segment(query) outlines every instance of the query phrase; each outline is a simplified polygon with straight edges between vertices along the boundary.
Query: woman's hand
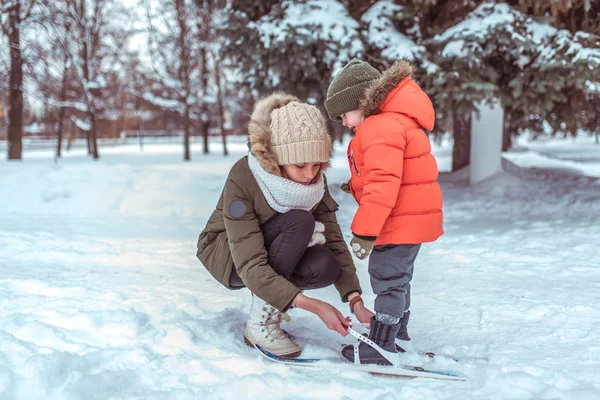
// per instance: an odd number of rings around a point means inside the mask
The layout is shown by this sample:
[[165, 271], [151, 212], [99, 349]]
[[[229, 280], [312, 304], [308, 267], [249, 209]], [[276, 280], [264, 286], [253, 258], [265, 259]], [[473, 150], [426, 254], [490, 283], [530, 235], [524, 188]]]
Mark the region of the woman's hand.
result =
[[320, 303], [318, 307], [318, 311], [316, 313], [319, 317], [325, 324], [330, 330], [337, 331], [340, 335], [344, 336], [348, 335], [349, 317], [345, 317], [334, 307], [328, 303], [317, 300], [316, 301]]
[[305, 296], [301, 292], [295, 298], [293, 303], [295, 307], [301, 308], [316, 314], [325, 324], [329, 329], [337, 332], [341, 335], [344, 336], [348, 335], [349, 317], [345, 317], [334, 307], [328, 303]]

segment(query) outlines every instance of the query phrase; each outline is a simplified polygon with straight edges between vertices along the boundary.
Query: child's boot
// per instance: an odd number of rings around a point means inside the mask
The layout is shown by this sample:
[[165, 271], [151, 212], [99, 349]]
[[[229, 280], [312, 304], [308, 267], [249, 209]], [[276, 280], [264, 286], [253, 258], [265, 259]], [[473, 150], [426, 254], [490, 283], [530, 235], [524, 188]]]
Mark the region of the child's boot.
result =
[[414, 351], [411, 340], [410, 335], [409, 337], [407, 328], [410, 316], [410, 311], [406, 311], [403, 316], [400, 320], [400, 328], [397, 335], [396, 340], [396, 346], [398, 351], [402, 353], [405, 352], [412, 352]]
[[[392, 365], [388, 358], [393, 359], [397, 358], [398, 352], [395, 345], [395, 339], [400, 328], [400, 323], [390, 325], [378, 320], [372, 316], [370, 326], [369, 339], [381, 348], [382, 352], [380, 352], [375, 348], [366, 343], [359, 341], [358, 346], [358, 351], [360, 364], [369, 364]], [[355, 350], [355, 345], [347, 345], [342, 350], [342, 355], [349, 361], [354, 362]]]
[[301, 352], [301, 348], [281, 329], [280, 324], [283, 320], [289, 320], [289, 316], [285, 313], [281, 313], [275, 308], [257, 296], [253, 294], [249, 320], [248, 319], [244, 336], [245, 343], [252, 347], [257, 344], [266, 350], [279, 356], [288, 357], [295, 357], [299, 356]]

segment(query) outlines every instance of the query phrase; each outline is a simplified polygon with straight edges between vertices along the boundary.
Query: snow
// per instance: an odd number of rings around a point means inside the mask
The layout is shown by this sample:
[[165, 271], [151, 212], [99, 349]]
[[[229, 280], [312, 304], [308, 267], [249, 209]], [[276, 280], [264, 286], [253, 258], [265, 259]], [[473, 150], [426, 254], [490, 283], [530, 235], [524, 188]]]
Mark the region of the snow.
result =
[[585, 90], [588, 95], [593, 95], [595, 94], [600, 95], [600, 82], [586, 81], [586, 86]]
[[[287, 30], [291, 28], [299, 28], [298, 33], [309, 35], [315, 34], [319, 39], [328, 40], [340, 41], [344, 40], [347, 34], [347, 27], [355, 31], [358, 27], [358, 22], [351, 19], [342, 3], [334, 0], [310, 0], [305, 4], [300, 4], [290, 1], [284, 1], [281, 6], [284, 11], [284, 17], [281, 21], [268, 22], [266, 17], [256, 26], [265, 39], [271, 37], [275, 42], [279, 41], [283, 41], [287, 39]], [[320, 28], [324, 30], [315, 29]]]
[[537, 140], [531, 140], [525, 135], [518, 138], [514, 145], [516, 152], [504, 153], [503, 156], [519, 166], [523, 168], [538, 168], [549, 169], [557, 171], [562, 171], [573, 176], [584, 176], [600, 178], [600, 145], [596, 144], [596, 139], [591, 136], [586, 136], [582, 131], [577, 137], [568, 140], [557, 138], [541, 138]]
[[490, 30], [500, 27], [510, 28], [515, 19], [515, 12], [508, 4], [497, 4], [490, 2], [481, 5], [476, 9], [467, 15], [465, 19], [453, 27], [448, 29], [441, 34], [435, 36], [433, 42], [446, 42], [455, 39], [473, 37], [482, 40], [488, 35]]
[[37, 123], [39, 122], [35, 122], [31, 124], [24, 127], [23, 130], [25, 132], [32, 134], [38, 134], [43, 132], [44, 130], [43, 124]]
[[529, 20], [526, 26], [527, 31], [531, 34], [533, 39], [535, 43], [541, 43], [550, 37], [558, 33], [558, 29], [549, 24], [537, 22], [533, 20]]
[[[513, 41], [520, 43], [525, 42], [525, 38], [517, 32], [514, 26], [515, 21], [523, 19], [523, 15], [506, 4], [497, 4], [493, 2], [486, 2], [468, 14], [465, 19], [440, 34], [433, 37], [430, 41], [435, 44], [443, 44], [442, 57], [467, 59], [470, 65], [480, 63], [482, 54], [489, 52], [491, 48], [484, 43], [493, 35], [499, 34], [504, 30], [511, 36]], [[522, 59], [519, 63], [524, 63], [526, 59]]]
[[530, 151], [526, 152], [520, 153], [505, 154], [504, 157], [512, 161], [521, 167], [528, 168], [557, 169], [557, 170], [570, 171], [576, 175], [583, 175], [593, 177], [600, 178], [600, 165], [583, 165], [577, 162], [569, 161], [562, 161]]
[[88, 111], [88, 108], [86, 104], [82, 102], [76, 101], [60, 101], [49, 98], [48, 98], [43, 101], [45, 101], [50, 105], [57, 107], [64, 107], [73, 108], [79, 111], [86, 112]]
[[257, 30], [265, 47], [269, 48], [289, 40], [291, 35], [301, 45], [308, 45], [305, 41], [322, 41], [330, 43], [330, 46], [335, 46], [335, 50], [327, 53], [327, 62], [337, 68], [355, 55], [363, 51], [363, 46], [358, 33], [359, 23], [350, 16], [342, 3], [335, 0], [308, 0], [304, 2], [298, 2], [291, 0], [283, 0], [280, 6], [283, 11], [283, 17], [276, 16], [272, 13], [263, 17], [259, 21], [248, 23], [249, 27]]
[[[573, 34], [566, 30], [560, 30], [548, 24], [542, 23], [520, 12], [507, 4], [490, 1], [484, 3], [468, 14], [466, 18], [457, 24], [431, 39], [431, 43], [444, 45], [442, 52], [443, 57], [467, 59], [471, 65], [477, 63], [483, 54], [488, 52], [492, 47], [486, 46], [486, 42], [492, 35], [501, 34], [508, 34], [517, 47], [525, 51], [531, 51], [536, 56], [532, 66], [545, 70], [557, 67], [563, 67], [575, 64], [581, 64], [591, 70], [596, 66], [600, 65], [600, 50], [594, 46], [598, 39], [592, 35], [582, 32]], [[530, 55], [522, 54], [518, 61], [519, 68], [523, 68], [531, 63]]]
[[73, 116], [71, 117], [71, 121], [75, 123], [76, 126], [83, 131], [87, 131], [86, 132], [91, 130], [91, 125], [89, 122], [85, 121], [84, 121]]
[[[243, 398], [298, 399], [352, 398], [361, 399], [598, 399], [600, 395], [600, 303], [596, 300], [600, 290], [599, 249], [596, 241], [600, 234], [600, 181], [577, 176], [561, 180], [558, 175], [501, 174], [476, 186], [466, 187], [455, 173], [439, 176], [444, 195], [445, 233], [437, 242], [423, 246], [415, 270], [410, 331], [415, 347], [465, 357], [484, 357], [464, 363], [465, 382], [395, 379], [349, 371], [342, 372], [289, 367], [268, 362], [243, 343], [242, 336], [250, 300], [249, 291], [228, 291], [215, 282], [195, 258], [197, 237], [216, 204], [230, 167], [246, 152], [245, 138], [230, 139], [230, 157], [221, 157], [217, 139], [212, 145], [213, 155], [201, 156], [201, 143], [192, 146], [193, 162], [183, 163], [180, 144], [145, 144], [143, 153], [136, 144], [101, 149], [101, 159], [93, 162], [83, 149], [71, 150], [55, 165], [52, 150], [25, 151], [22, 162], [0, 162], [0, 399], [239, 399]], [[334, 356], [342, 343], [353, 342], [330, 331], [315, 316], [301, 310], [291, 310], [292, 321], [284, 326], [304, 348], [304, 356]], [[332, 193], [340, 205], [338, 217], [347, 240], [356, 203], [338, 187], [348, 176], [344, 146], [338, 146], [328, 177]], [[561, 153], [580, 165], [600, 165], [600, 160], [577, 161], [579, 150], [593, 147], [586, 137], [579, 140], [518, 143], [553, 154]], [[306, 293], [336, 305], [347, 316], [349, 312], [332, 287]], [[367, 305], [374, 301], [365, 261], [356, 261]], [[449, 148], [433, 145], [440, 164], [448, 163]]]
[[86, 83], [87, 90], [88, 89], [98, 89], [107, 87], [107, 83], [103, 76], [98, 76], [95, 81], [90, 81]]
[[[471, 54], [473, 49], [481, 50], [481, 47], [476, 43], [468, 43], [463, 40], [455, 40], [447, 43], [442, 52], [442, 57], [453, 57], [460, 58], [467, 57]], [[468, 48], [471, 47], [471, 49]]]
[[150, 92], [145, 92], [142, 96], [143, 99], [153, 104], [166, 109], [174, 110], [179, 112], [183, 112], [183, 107], [180, 101], [171, 99], [163, 98], [155, 95]]
[[596, 48], [585, 47], [583, 43], [595, 41], [592, 35], [582, 32], [578, 32], [574, 34], [566, 30], [557, 30], [555, 41], [558, 45], [554, 48], [548, 43], [543, 43], [539, 51], [541, 54], [536, 61], [536, 65], [542, 65], [546, 67], [550, 67], [558, 64], [563, 65], [567, 64], [566, 57], [573, 63], [580, 62], [589, 64], [589, 68], [600, 65], [600, 49]]
[[381, 55], [385, 58], [391, 60], [403, 59], [404, 58], [411, 60], [419, 60], [425, 51], [424, 46], [418, 46], [413, 40], [397, 31], [392, 22], [393, 18], [398, 14], [402, 14], [404, 7], [396, 4], [389, 0], [381, 0], [372, 6], [361, 18], [362, 22], [367, 25], [367, 33], [366, 38], [370, 44], [378, 48], [382, 49]]

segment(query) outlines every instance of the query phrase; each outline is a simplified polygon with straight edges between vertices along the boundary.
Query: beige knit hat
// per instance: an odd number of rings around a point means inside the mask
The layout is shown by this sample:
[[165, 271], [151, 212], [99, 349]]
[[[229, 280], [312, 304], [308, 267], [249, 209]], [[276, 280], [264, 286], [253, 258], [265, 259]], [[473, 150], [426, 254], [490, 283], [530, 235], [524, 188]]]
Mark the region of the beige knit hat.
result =
[[365, 89], [369, 86], [371, 82], [379, 78], [381, 74], [367, 62], [355, 58], [347, 63], [342, 70], [336, 74], [327, 91], [327, 98], [325, 102], [325, 106], [330, 118], [334, 120], [339, 118], [343, 113], [359, 109], [359, 104], [364, 97]]
[[293, 101], [280, 108], [274, 109], [271, 113], [271, 143], [278, 160], [279, 165], [312, 163], [329, 161], [332, 146], [330, 137], [326, 131], [324, 118], [319, 110], [314, 106], [308, 104]]

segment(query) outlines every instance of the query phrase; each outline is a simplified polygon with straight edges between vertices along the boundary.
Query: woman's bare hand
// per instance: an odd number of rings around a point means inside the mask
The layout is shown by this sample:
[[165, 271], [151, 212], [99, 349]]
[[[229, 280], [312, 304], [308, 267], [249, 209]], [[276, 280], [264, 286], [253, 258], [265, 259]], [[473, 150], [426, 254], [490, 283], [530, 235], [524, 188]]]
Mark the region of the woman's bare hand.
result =
[[349, 317], [344, 317], [339, 310], [328, 303], [312, 298], [305, 296], [299, 293], [294, 301], [294, 305], [299, 308], [301, 308], [316, 314], [325, 324], [329, 329], [337, 332], [341, 335], [344, 336], [348, 335]]

